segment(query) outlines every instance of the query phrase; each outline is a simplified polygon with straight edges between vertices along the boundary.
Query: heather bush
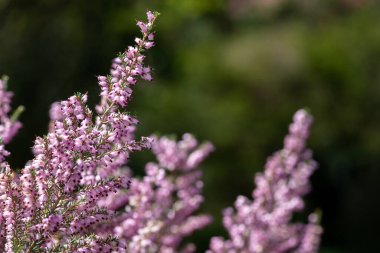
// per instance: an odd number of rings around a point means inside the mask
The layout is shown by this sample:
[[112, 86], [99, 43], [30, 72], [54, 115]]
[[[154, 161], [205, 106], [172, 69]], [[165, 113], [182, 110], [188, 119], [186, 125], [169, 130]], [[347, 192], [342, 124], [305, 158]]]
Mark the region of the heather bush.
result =
[[[197, 213], [204, 199], [201, 192], [203, 185], [200, 164], [215, 148], [208, 142], [201, 144], [190, 134], [184, 134], [181, 140], [155, 136], [136, 138], [134, 134], [139, 121], [126, 111], [134, 86], [140, 79], [152, 81], [151, 68], [144, 64], [144, 52], [154, 46], [154, 23], [159, 14], [148, 11], [146, 22], [136, 22], [143, 36], [135, 39], [136, 44], [129, 47], [114, 59], [109, 76], [97, 76], [100, 89], [100, 101], [94, 113], [87, 105], [87, 94], [76, 94], [64, 101], [53, 104], [50, 111], [51, 120], [48, 133], [42, 137], [37, 137], [33, 148], [34, 158], [18, 173], [12, 170], [5, 159], [10, 154], [4, 147], [20, 129], [21, 124], [17, 119], [21, 109], [9, 116], [12, 93], [6, 91], [7, 81], [5, 77], [0, 83], [0, 133], [2, 140], [0, 147], [1, 170], [0, 177], [0, 251], [8, 253], [25, 252], [156, 252], [167, 253], [196, 251], [196, 246], [184, 239], [195, 231], [203, 228], [213, 220], [209, 215]], [[239, 196], [235, 204], [236, 211], [230, 208], [224, 211], [224, 224], [229, 233], [230, 238], [215, 237], [211, 239], [210, 252], [283, 253], [287, 252], [304, 253], [317, 253], [321, 231], [317, 214], [310, 214], [308, 225], [292, 221], [293, 213], [304, 209], [303, 196], [310, 190], [309, 177], [317, 166], [305, 144], [313, 118], [304, 110], [299, 110], [295, 115], [284, 142], [284, 148], [269, 158], [264, 173], [256, 175], [256, 188], [253, 192], [253, 201]], [[131, 152], [150, 149], [158, 161], [146, 163], [145, 175], [140, 178], [133, 175], [133, 168], [126, 167]]]

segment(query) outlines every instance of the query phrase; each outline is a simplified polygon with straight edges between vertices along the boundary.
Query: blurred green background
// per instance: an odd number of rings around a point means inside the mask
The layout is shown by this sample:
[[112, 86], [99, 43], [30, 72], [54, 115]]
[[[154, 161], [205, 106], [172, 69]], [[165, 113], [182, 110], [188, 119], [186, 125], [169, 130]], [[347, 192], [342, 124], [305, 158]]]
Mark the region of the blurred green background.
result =
[[[112, 58], [130, 44], [138, 33], [134, 21], [143, 17], [146, 10], [156, 10], [161, 13], [157, 27], [157, 45], [148, 55], [149, 64], [154, 67], [155, 82], [141, 84], [136, 89], [130, 109], [141, 121], [139, 135], [148, 135], [152, 133], [172, 134], [193, 133], [201, 140], [211, 140], [218, 150], [203, 164], [205, 183], [205, 202], [202, 211], [215, 215], [215, 223], [192, 238], [199, 246], [199, 252], [203, 252], [212, 234], [224, 235], [220, 221], [222, 209], [231, 205], [238, 194], [250, 195], [253, 187], [253, 175], [262, 170], [267, 156], [280, 148], [292, 115], [298, 108], [307, 107], [316, 118], [309, 144], [321, 166], [312, 178], [313, 192], [307, 196], [307, 212], [319, 208], [323, 210], [324, 231], [321, 253], [380, 252], [380, 196], [380, 5], [377, 1], [355, 0], [160, 0], [75, 0], [0, 0], [0, 72], [10, 76], [10, 89], [15, 92], [14, 105], [25, 104], [26, 110], [21, 119], [25, 127], [9, 147], [13, 154], [10, 160], [13, 167], [19, 168], [32, 157], [30, 149], [35, 137], [46, 132], [49, 106], [54, 101], [65, 99], [77, 91], [88, 91], [92, 105], [98, 101], [98, 90], [95, 75], [107, 73]], [[145, 161], [152, 157], [146, 153], [133, 156], [131, 165], [139, 174]]]

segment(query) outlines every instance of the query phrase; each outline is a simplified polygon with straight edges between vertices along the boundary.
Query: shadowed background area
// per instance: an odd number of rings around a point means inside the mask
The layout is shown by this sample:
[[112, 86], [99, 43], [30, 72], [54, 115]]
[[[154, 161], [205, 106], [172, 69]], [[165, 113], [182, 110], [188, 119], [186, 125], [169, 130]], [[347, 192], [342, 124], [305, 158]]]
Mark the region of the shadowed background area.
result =
[[[221, 209], [231, 205], [238, 194], [251, 195], [254, 173], [262, 170], [267, 156], [280, 148], [292, 115], [298, 108], [306, 107], [314, 115], [315, 121], [309, 145], [313, 150], [320, 167], [313, 177], [313, 192], [307, 196], [307, 213], [318, 208], [323, 211], [324, 232], [321, 253], [380, 252], [379, 236], [380, 175], [380, 6], [377, 1], [355, 0], [292, 0], [182, 0], [141, 1], [113, 0], [74, 1], [60, 0], [0, 0], [0, 73], [10, 75], [9, 87], [15, 94], [13, 105], [24, 105], [27, 111], [20, 117], [25, 126], [9, 147], [12, 154], [10, 162], [14, 168], [21, 168], [32, 156], [30, 149], [35, 137], [46, 133], [49, 107], [52, 102], [64, 99], [77, 91], [88, 92], [92, 105], [98, 101], [98, 88], [95, 75], [108, 73], [111, 59], [133, 41], [138, 32], [135, 21], [143, 17], [147, 8], [161, 13], [157, 27], [157, 45], [148, 55], [148, 62], [154, 69], [154, 83], [139, 83], [129, 110], [141, 121], [138, 135], [194, 133], [199, 139], [212, 141], [218, 150], [203, 164], [205, 184], [204, 192], [206, 200], [201, 211], [215, 215], [215, 223], [192, 237], [201, 252], [206, 249], [211, 235], [224, 235], [221, 223]], [[141, 173], [143, 164], [153, 157], [146, 153], [134, 155], [130, 165], [137, 174]]]

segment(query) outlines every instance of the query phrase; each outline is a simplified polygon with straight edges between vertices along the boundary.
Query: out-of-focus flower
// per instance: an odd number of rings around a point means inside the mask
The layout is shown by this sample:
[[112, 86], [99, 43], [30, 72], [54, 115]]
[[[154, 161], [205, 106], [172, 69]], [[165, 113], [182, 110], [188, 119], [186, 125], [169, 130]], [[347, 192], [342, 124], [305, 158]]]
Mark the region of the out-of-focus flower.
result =
[[318, 224], [316, 214], [310, 215], [308, 224], [292, 223], [292, 214], [304, 208], [303, 196], [308, 192], [310, 187], [309, 178], [318, 165], [312, 158], [311, 151], [305, 148], [305, 144], [313, 118], [304, 110], [300, 110], [295, 113], [293, 122], [289, 128], [289, 132], [284, 141], [284, 148], [268, 159], [264, 173], [256, 175], [256, 189], [252, 192], [253, 201], [243, 196], [239, 196], [235, 203], [235, 209], [229, 208], [224, 211], [224, 224], [229, 234], [229, 239], [226, 240], [220, 237], [214, 237], [211, 241], [209, 253], [230, 253], [235, 252], [258, 253], [268, 252], [275, 253], [295, 252], [300, 253], [313, 253], [318, 251], [319, 240], [322, 229]]
[[8, 77], [3, 77], [0, 81], [0, 161], [4, 161], [5, 157], [10, 154], [7, 150], [6, 152], [4, 145], [8, 144], [22, 126], [22, 124], [17, 119], [19, 115], [22, 111], [24, 107], [20, 107], [10, 116], [9, 114], [11, 110], [11, 101], [13, 93], [7, 90], [7, 83]]
[[181, 140], [177, 142], [166, 137], [154, 138], [152, 149], [159, 163], [148, 163], [145, 168], [146, 175], [141, 179], [132, 179], [130, 191], [120, 192], [104, 200], [101, 204], [120, 211], [119, 216], [111, 223], [99, 229], [105, 233], [113, 232], [126, 245], [126, 252], [132, 253], [145, 252], [195, 252], [195, 246], [191, 244], [180, 247], [182, 241], [185, 237], [202, 228], [211, 222], [211, 217], [207, 215], [193, 215], [203, 201], [201, 193], [203, 185], [201, 179], [202, 173], [199, 169], [199, 164], [213, 151], [213, 147], [209, 142], [199, 146], [197, 141], [191, 134], [185, 134]]

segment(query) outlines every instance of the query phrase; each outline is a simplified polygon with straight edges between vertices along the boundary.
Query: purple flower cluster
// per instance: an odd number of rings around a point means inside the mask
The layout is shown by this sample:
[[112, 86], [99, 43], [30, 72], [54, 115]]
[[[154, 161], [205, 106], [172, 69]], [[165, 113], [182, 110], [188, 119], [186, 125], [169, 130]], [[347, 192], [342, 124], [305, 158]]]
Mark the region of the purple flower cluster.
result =
[[[130, 48], [120, 56], [122, 60], [117, 68], [118, 72], [111, 76], [98, 78], [103, 94], [107, 91], [101, 112], [95, 115], [87, 106], [87, 95], [77, 94], [64, 101], [55, 104], [51, 111], [52, 121], [49, 132], [46, 136], [37, 138], [33, 150], [35, 157], [27, 163], [20, 175], [12, 172], [8, 164], [3, 162], [0, 174], [0, 252], [113, 252], [120, 251], [123, 246], [113, 237], [101, 237], [95, 233], [93, 228], [97, 225], [111, 219], [114, 211], [99, 206], [97, 202], [122, 188], [127, 189], [131, 181], [124, 176], [115, 176], [114, 171], [127, 162], [130, 152], [150, 148], [152, 139], [146, 138], [136, 141], [133, 134], [137, 120], [121, 110], [130, 95], [129, 88], [131, 77], [135, 78], [133, 84], [138, 76], [147, 79], [149, 73], [145, 66], [140, 73], [143, 62], [143, 51], [152, 46], [152, 27], [157, 15], [148, 11], [148, 23], [137, 23], [142, 28], [143, 38], [133, 50]], [[5, 83], [3, 80], [0, 84], [0, 132], [6, 144], [21, 125], [16, 121], [7, 117], [11, 94], [5, 91]], [[7, 154], [4, 150], [3, 155]]]
[[147, 16], [148, 22], [145, 23], [138, 20], [137, 25], [139, 26], [143, 36], [135, 39], [136, 45], [134, 46], [129, 46], [125, 52], [113, 60], [111, 71], [111, 75], [107, 77], [103, 76], [98, 76], [98, 82], [101, 88], [101, 102], [97, 107], [98, 112], [106, 110], [112, 105], [117, 105], [125, 108], [132, 95], [132, 86], [136, 84], [138, 78], [150, 81], [152, 80], [151, 73], [151, 68], [148, 66], [144, 66], [144, 62], [145, 56], [141, 54], [145, 50], [149, 49], [154, 46], [154, 34], [152, 31], [153, 25], [158, 15], [148, 11]]
[[[94, 113], [87, 105], [87, 94], [77, 94], [64, 101], [53, 104], [50, 111], [51, 120], [47, 135], [36, 139], [33, 149], [35, 157], [18, 173], [13, 172], [4, 159], [9, 153], [4, 148], [21, 127], [21, 123], [16, 120], [20, 110], [9, 116], [12, 93], [6, 91], [6, 79], [0, 80], [0, 199], [0, 252], [11, 253], [45, 252], [50, 253], [153, 253], [191, 253], [196, 251], [195, 245], [184, 240], [187, 236], [209, 224], [213, 220], [210, 216], [196, 213], [204, 200], [202, 193], [203, 184], [200, 164], [214, 149], [211, 143], [200, 144], [191, 134], [185, 134], [179, 141], [166, 137], [143, 137], [137, 141], [134, 134], [139, 121], [124, 111], [132, 95], [132, 88], [139, 79], [151, 81], [151, 68], [144, 65], [144, 52], [155, 45], [153, 27], [158, 14], [148, 11], [147, 22], [137, 22], [143, 37], [135, 39], [136, 45], [128, 48], [113, 60], [110, 76], [98, 76], [101, 100]], [[309, 178], [317, 166], [305, 144], [313, 118], [305, 111], [300, 109], [295, 115], [284, 143], [284, 148], [269, 158], [264, 173], [256, 175], [256, 188], [253, 192], [253, 200], [240, 196], [235, 203], [235, 209], [226, 209], [224, 213], [224, 224], [231, 237], [226, 240], [220, 237], [212, 237], [209, 253], [284, 253], [288, 252], [303, 253], [315, 253], [318, 249], [321, 230], [316, 213], [310, 215], [308, 224], [292, 223], [292, 214], [304, 208], [303, 196], [310, 190]], [[150, 148], [158, 161], [145, 164], [145, 174], [141, 177], [132, 176], [131, 170], [125, 167], [132, 152]]]
[[252, 192], [253, 201], [243, 196], [239, 196], [235, 203], [235, 209], [229, 208], [224, 211], [224, 225], [229, 233], [230, 239], [226, 240], [220, 237], [214, 237], [211, 241], [209, 253], [233, 253], [237, 252], [256, 253], [284, 253], [288, 252], [305, 253], [313, 253], [318, 251], [321, 228], [317, 223], [318, 218], [316, 214], [310, 214], [308, 224], [295, 223], [291, 222], [293, 212], [301, 211], [304, 207], [303, 197], [310, 189], [309, 178], [318, 165], [312, 158], [312, 152], [304, 147], [309, 134], [309, 128], [312, 122], [312, 117], [304, 110], [298, 110], [294, 116], [294, 121], [289, 128], [289, 134], [285, 137], [284, 148], [268, 159], [264, 173], [256, 175], [256, 189]]
[[127, 252], [133, 253], [144, 252], [159, 252], [163, 253], [186, 252], [195, 252], [195, 246], [191, 243], [180, 248], [183, 238], [202, 228], [211, 222], [211, 217], [207, 215], [193, 215], [203, 201], [201, 193], [203, 185], [201, 178], [202, 174], [198, 166], [213, 150], [213, 146], [209, 143], [198, 146], [197, 140], [190, 134], [185, 134], [181, 140], [177, 142], [166, 137], [154, 138], [152, 149], [159, 163], [148, 163], [145, 168], [146, 175], [140, 179], [134, 178], [131, 183], [131, 188], [126, 192], [120, 192], [104, 200], [101, 204], [113, 209], [122, 210], [113, 222], [102, 228], [104, 233], [110, 232], [119, 237], [121, 241], [127, 245]]
[[8, 78], [4, 76], [0, 81], [0, 139], [0, 161], [4, 161], [5, 157], [11, 154], [5, 149], [4, 145], [8, 144], [14, 136], [15, 136], [22, 125], [19, 121], [17, 121], [18, 114], [22, 111], [22, 107], [20, 107], [16, 110], [12, 116], [8, 115], [11, 109], [11, 100], [13, 93], [6, 90], [7, 88], [7, 84]]

